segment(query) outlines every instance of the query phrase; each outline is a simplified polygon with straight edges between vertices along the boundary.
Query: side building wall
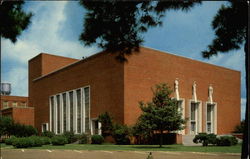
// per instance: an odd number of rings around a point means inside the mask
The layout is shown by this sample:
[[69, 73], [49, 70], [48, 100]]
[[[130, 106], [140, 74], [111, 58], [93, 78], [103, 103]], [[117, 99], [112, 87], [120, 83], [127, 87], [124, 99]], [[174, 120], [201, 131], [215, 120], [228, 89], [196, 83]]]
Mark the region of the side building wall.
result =
[[212, 84], [213, 90], [213, 100], [217, 106], [217, 134], [227, 134], [232, 132], [235, 126], [240, 123], [240, 72], [190, 59], [146, 48], [141, 48], [139, 53], [133, 54], [133, 56], [128, 57], [128, 63], [125, 64], [124, 72], [125, 94], [124, 92], [125, 100], [125, 116], [124, 123], [130, 125], [134, 124], [141, 113], [138, 103], [140, 101], [146, 102], [151, 101], [153, 95], [151, 89], [157, 84], [164, 83], [168, 83], [171, 88], [174, 89], [174, 82], [176, 78], [178, 78], [179, 84], [179, 94], [184, 103], [185, 116], [188, 120], [184, 134], [190, 134], [190, 117], [191, 119], [190, 110], [191, 112], [190, 103], [193, 98], [192, 95], [192, 87], [195, 80], [196, 82], [196, 89], [197, 99], [200, 103], [200, 107], [201, 123], [202, 121], [200, 132], [206, 132], [206, 122], [207, 118], [206, 113], [206, 102], [208, 102], [208, 88], [210, 84]]
[[[37, 64], [44, 63], [47, 68], [51, 65], [45, 62], [50, 59], [51, 55], [42, 55], [47, 57], [45, 58], [40, 58], [41, 54], [31, 60], [29, 63], [29, 83], [30, 99], [32, 102], [32, 104], [35, 108], [35, 125], [38, 130], [41, 131], [41, 125], [44, 123], [49, 123], [50, 115], [50, 108], [49, 97], [56, 95], [61, 95], [61, 93], [89, 86], [90, 90], [90, 118], [97, 118], [99, 114], [109, 111], [113, 116], [116, 121], [123, 123], [124, 119], [123, 112], [123, 105], [124, 101], [123, 96], [123, 90], [124, 85], [123, 74], [123, 65], [115, 60], [113, 55], [106, 55], [106, 53], [99, 53], [98, 55], [94, 55], [88, 58], [72, 64], [61, 69], [43, 76], [44, 77], [38, 77], [32, 76], [36, 73], [36, 69], [43, 70], [43, 66]], [[61, 57], [57, 57], [56, 61], [60, 61]], [[76, 115], [76, 112], [72, 112]]]

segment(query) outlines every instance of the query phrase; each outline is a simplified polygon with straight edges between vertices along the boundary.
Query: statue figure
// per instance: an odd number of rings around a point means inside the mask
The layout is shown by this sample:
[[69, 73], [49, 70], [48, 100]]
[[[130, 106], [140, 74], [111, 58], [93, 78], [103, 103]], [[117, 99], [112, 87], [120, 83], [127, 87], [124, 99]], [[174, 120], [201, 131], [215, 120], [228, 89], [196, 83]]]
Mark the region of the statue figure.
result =
[[211, 84], [209, 86], [208, 93], [209, 97], [209, 101], [212, 105], [213, 101], [213, 97], [212, 99], [213, 93], [213, 88]]
[[176, 100], [179, 100], [179, 93], [178, 88], [179, 82], [178, 84], [178, 79], [177, 77], [174, 83], [175, 84], [174, 87], [175, 85], [175, 90]]
[[196, 88], [196, 81], [194, 81], [193, 85], [192, 89], [193, 87], [192, 91], [194, 91], [192, 93], [194, 101], [197, 102]]

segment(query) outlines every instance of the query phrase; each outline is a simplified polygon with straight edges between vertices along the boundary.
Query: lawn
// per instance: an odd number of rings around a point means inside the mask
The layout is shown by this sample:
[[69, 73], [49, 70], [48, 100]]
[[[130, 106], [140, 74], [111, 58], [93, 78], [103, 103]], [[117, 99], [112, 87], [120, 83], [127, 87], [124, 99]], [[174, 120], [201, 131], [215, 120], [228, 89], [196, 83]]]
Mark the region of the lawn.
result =
[[[205, 147], [199, 146], [193, 146], [173, 145], [165, 145], [161, 148], [159, 148], [159, 145], [121, 145], [105, 144], [101, 145], [85, 144], [67, 144], [64, 146], [59, 146], [45, 145], [41, 147], [33, 147], [28, 149], [58, 149], [77, 150], [96, 150], [125, 151], [173, 151], [192, 152], [213, 152], [232, 153], [240, 153], [241, 151], [241, 145], [239, 144], [235, 146], [209, 146]], [[14, 147], [9, 145], [1, 144], [1, 148], [9, 148], [14, 149]]]

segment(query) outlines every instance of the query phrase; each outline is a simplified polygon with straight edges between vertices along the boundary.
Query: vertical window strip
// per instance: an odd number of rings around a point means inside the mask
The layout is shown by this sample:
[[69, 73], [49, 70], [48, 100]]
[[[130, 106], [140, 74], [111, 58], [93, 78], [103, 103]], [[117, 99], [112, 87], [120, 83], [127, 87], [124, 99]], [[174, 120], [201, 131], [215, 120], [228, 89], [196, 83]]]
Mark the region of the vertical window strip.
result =
[[54, 132], [54, 99], [53, 95], [50, 99], [51, 111], [51, 131]]
[[66, 97], [66, 93], [63, 93], [62, 97], [63, 99], [63, 132], [66, 132], [67, 124], [67, 108]]
[[76, 93], [77, 95], [76, 94], [77, 98], [77, 133], [81, 133], [81, 89], [78, 89]]
[[61, 116], [60, 103], [60, 95], [58, 95], [56, 96], [57, 106], [57, 133], [60, 134], [60, 130], [61, 120], [60, 121]]
[[73, 131], [73, 105], [74, 107], [73, 102], [73, 91], [72, 91], [68, 93], [70, 94], [69, 95], [70, 107], [70, 131]]
[[88, 133], [90, 132], [90, 118], [89, 120], [90, 116], [90, 112], [89, 101], [89, 87], [85, 87], [87, 88], [84, 88], [85, 98], [85, 132]]

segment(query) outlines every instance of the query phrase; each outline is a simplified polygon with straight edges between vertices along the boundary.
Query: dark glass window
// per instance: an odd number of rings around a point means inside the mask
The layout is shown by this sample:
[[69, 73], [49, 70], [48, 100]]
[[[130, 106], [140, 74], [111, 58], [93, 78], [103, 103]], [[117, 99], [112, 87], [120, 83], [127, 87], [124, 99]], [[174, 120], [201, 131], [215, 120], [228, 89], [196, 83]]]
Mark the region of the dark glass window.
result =
[[70, 107], [70, 131], [73, 131], [73, 91], [71, 91], [70, 93], [69, 91], [69, 95]]
[[89, 91], [89, 87], [85, 87], [87, 88], [84, 88], [85, 100], [85, 132], [89, 132], [90, 130], [90, 123], [89, 125], [90, 120], [89, 117], [90, 119], [89, 113], [90, 115], [90, 107], [89, 98], [90, 94]]
[[82, 112], [81, 107], [81, 90], [80, 89], [76, 91], [77, 95], [77, 133], [81, 133], [81, 110]]
[[67, 117], [66, 119], [67, 115], [66, 117], [67, 108], [66, 97], [66, 93], [63, 93], [63, 131], [65, 132], [66, 131], [67, 121], [66, 123]]
[[56, 98], [57, 104], [57, 133], [60, 133], [60, 116], [61, 118], [60, 114], [60, 110], [61, 112], [60, 107], [60, 95], [58, 95], [56, 96], [57, 100]]

